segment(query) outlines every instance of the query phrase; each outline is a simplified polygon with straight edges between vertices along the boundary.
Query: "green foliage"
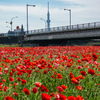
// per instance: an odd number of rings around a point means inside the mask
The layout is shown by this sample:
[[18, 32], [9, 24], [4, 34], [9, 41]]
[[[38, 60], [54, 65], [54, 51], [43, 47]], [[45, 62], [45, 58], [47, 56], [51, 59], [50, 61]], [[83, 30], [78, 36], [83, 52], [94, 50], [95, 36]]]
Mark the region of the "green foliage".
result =
[[0, 44], [0, 47], [19, 47], [21, 45], [17, 44], [10, 44], [12, 45], [4, 44]]

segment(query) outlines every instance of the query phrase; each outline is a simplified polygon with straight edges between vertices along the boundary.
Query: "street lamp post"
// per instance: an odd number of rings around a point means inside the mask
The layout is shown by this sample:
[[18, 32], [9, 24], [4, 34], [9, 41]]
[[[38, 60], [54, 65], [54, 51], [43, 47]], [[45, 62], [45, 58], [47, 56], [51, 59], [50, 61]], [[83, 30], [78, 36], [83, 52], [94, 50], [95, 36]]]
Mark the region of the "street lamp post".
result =
[[63, 9], [69, 11], [70, 23], [70, 30], [71, 28], [71, 9]]
[[35, 7], [35, 5], [28, 5], [27, 3], [26, 7], [26, 11], [27, 17], [27, 35], [28, 33], [28, 6], [32, 6]]
[[11, 25], [11, 33], [12, 31], [12, 22], [13, 24], [12, 20], [15, 18], [18, 18], [18, 16], [12, 18], [10, 23]]
[[12, 22], [13, 24], [12, 20], [15, 18], [18, 18], [18, 16], [14, 17], [11, 19], [11, 22], [5, 22], [8, 23], [11, 25], [11, 33], [12, 31]]
[[39, 18], [45, 22], [45, 31], [46, 29], [46, 20], [43, 19], [43, 18]]

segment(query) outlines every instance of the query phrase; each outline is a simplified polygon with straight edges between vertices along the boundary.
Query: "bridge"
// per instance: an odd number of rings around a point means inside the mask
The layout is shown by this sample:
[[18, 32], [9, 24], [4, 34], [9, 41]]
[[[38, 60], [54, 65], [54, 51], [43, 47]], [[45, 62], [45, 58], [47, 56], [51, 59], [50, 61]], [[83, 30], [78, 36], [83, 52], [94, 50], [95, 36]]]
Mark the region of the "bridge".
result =
[[34, 44], [38, 45], [41, 44], [42, 41], [44, 45], [45, 44], [47, 45], [51, 43], [51, 44], [56, 43], [55, 41], [59, 42], [63, 42], [61, 41], [68, 43], [67, 39], [68, 40], [75, 39], [77, 40], [82, 39], [94, 39], [98, 38], [99, 40], [100, 36], [100, 22], [91, 22], [93, 23], [88, 23], [73, 25], [69, 26], [53, 27], [49, 29], [49, 32], [47, 28], [43, 29], [31, 30], [28, 32], [30, 34], [26, 34], [24, 37], [24, 44], [29, 44], [27, 43], [34, 45], [32, 44], [36, 45]]

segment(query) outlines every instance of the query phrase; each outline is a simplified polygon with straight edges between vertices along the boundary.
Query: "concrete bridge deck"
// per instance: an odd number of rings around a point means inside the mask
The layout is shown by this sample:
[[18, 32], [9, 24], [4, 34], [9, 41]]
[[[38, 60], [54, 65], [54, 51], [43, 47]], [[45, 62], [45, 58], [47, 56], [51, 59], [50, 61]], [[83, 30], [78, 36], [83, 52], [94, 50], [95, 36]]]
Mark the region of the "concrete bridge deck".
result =
[[95, 22], [91, 23], [87, 23], [83, 24], [71, 25], [71, 28], [70, 26], [66, 26], [56, 27], [50, 28], [50, 31], [46, 31], [48, 30], [46, 29], [32, 30], [28, 32], [30, 33], [26, 35], [24, 39], [24, 41], [28, 41], [43, 40], [49, 40], [64, 39], [68, 39], [83, 38], [99, 38], [100, 36], [100, 22]]

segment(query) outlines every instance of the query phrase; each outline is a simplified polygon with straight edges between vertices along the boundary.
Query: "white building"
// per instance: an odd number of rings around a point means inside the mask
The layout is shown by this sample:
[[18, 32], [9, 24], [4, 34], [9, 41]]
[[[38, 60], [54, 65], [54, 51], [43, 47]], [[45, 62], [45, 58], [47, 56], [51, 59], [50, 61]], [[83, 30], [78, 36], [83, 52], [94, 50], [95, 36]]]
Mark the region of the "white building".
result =
[[14, 29], [14, 32], [21, 32], [21, 28], [17, 29]]

